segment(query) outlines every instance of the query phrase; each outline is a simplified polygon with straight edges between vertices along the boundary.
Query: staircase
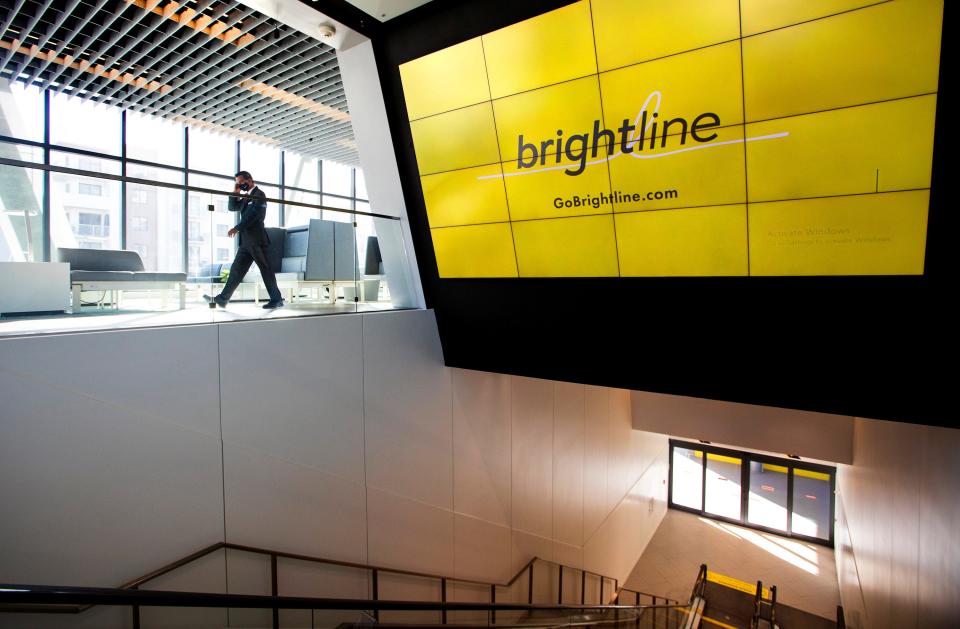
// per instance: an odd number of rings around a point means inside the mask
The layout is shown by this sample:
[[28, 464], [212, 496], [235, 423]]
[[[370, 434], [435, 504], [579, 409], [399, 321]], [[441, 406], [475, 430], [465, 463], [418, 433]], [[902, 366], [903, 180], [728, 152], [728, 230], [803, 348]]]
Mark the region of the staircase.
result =
[[[810, 629], [843, 628], [842, 609], [838, 609], [838, 623], [777, 603], [775, 586], [767, 589], [708, 572], [706, 565], [701, 566], [688, 601], [682, 602], [620, 587], [617, 580], [584, 570], [534, 558], [506, 583], [487, 583], [224, 543], [217, 543], [116, 588], [102, 588], [0, 584], [0, 626], [6, 626], [4, 613], [58, 615], [65, 620], [55, 626], [75, 626], [66, 616], [80, 615], [98, 604], [129, 608], [129, 621], [121, 624], [138, 629], [154, 625], [154, 616], [144, 616], [146, 610], [157, 608], [205, 608], [237, 610], [262, 610], [264, 622], [276, 629], [290, 625], [286, 618], [281, 623], [281, 610], [309, 610], [309, 615], [297, 621], [297, 628], [309, 617], [310, 627], [430, 627], [434, 628], [491, 626], [524, 628], [573, 627], [635, 627], [641, 629]], [[271, 595], [247, 595], [149, 590], [149, 583], [222, 549], [259, 556], [270, 562]], [[288, 559], [361, 571], [367, 574], [369, 598], [280, 597], [278, 561]], [[435, 582], [439, 596], [434, 600], [385, 600], [381, 595], [381, 583], [388, 578], [413, 578]], [[470, 600], [455, 600], [466, 587], [474, 593]], [[478, 601], [477, 593], [485, 593]]]

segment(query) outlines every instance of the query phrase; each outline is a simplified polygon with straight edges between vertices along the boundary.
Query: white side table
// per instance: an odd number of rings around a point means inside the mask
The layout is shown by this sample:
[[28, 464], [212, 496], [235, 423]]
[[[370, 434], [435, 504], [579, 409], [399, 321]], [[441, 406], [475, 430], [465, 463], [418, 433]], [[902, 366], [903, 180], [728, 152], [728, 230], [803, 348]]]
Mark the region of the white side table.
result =
[[0, 262], [0, 314], [39, 312], [61, 312], [70, 309], [70, 267], [69, 263], [49, 262]]

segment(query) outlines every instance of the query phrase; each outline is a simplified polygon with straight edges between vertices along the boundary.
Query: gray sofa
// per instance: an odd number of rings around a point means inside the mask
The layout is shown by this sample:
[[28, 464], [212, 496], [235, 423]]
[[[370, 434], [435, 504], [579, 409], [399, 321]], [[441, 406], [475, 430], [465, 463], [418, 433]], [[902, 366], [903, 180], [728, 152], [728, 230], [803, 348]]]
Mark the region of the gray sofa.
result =
[[185, 283], [187, 277], [185, 273], [170, 273], [145, 271], [140, 255], [133, 251], [123, 250], [106, 250], [71, 248], [58, 248], [57, 253], [58, 260], [70, 264], [70, 278], [72, 297], [72, 312], [76, 313], [80, 311], [81, 299], [81, 291], [107, 291], [119, 293], [125, 290], [178, 290], [180, 310], [185, 307]]
[[[266, 228], [271, 239], [267, 251], [267, 257], [276, 275], [278, 286], [291, 292], [291, 296], [297, 296], [302, 289], [327, 286], [333, 292], [337, 283], [347, 283], [351, 285], [363, 279], [356, 254], [355, 227], [350, 223], [311, 219], [307, 225], [287, 228]], [[255, 299], [259, 301], [259, 286], [261, 279], [258, 269], [253, 265], [241, 284], [256, 283]]]

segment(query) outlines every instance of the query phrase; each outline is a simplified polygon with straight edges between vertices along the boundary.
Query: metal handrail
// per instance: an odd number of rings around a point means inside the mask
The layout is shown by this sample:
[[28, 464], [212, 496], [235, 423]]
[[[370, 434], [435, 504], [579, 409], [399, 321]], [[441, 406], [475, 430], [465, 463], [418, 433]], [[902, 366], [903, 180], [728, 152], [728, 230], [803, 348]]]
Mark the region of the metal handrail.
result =
[[[539, 561], [559, 566], [561, 578], [564, 570], [575, 570], [567, 566], [535, 557], [531, 558], [511, 579], [504, 583], [482, 581], [464, 578], [450, 578], [437, 574], [366, 564], [274, 550], [226, 542], [217, 542], [114, 588], [76, 588], [64, 586], [53, 588], [61, 592], [102, 590], [112, 592], [142, 592], [148, 595], [156, 590], [137, 590], [145, 583], [168, 574], [190, 563], [222, 549], [253, 553], [268, 556], [271, 562], [272, 600], [277, 598], [277, 558], [283, 558], [371, 571], [371, 599], [361, 599], [367, 602], [378, 602], [378, 573], [396, 574], [441, 580], [441, 602], [428, 605], [438, 605], [445, 621], [447, 608], [441, 607], [446, 603], [447, 581], [486, 586], [490, 588], [490, 610], [493, 615], [498, 610], [509, 610], [496, 603], [496, 588], [510, 588], [525, 574], [529, 574], [527, 607], [533, 608], [533, 576], [534, 564]], [[616, 601], [621, 591], [617, 589], [618, 583], [616, 579], [585, 570], [575, 569], [582, 573], [581, 578], [585, 581], [587, 575], [599, 577], [601, 586], [600, 606], [584, 605], [585, 587], [581, 594], [581, 603], [572, 607], [579, 609], [611, 609], [619, 607], [656, 609], [661, 608], [684, 607], [677, 602], [665, 605], [642, 605], [624, 606], [603, 604], [603, 586], [605, 581], [614, 581], [615, 594], [611, 600]], [[33, 609], [28, 611], [42, 611], [56, 613], [80, 613], [98, 604], [89, 598], [81, 604], [68, 597], [59, 597], [54, 604], [59, 605], [56, 609]], [[279, 606], [270, 604], [274, 611], [274, 624], [277, 625]], [[42, 591], [45, 586], [22, 586], [35, 591]], [[377, 619], [380, 607], [369, 606], [363, 609], [372, 609]], [[131, 603], [134, 607], [135, 617], [139, 612], [137, 603]], [[562, 587], [559, 587], [561, 594], [559, 603], [562, 607]], [[422, 607], [416, 609], [435, 609]]]
[[756, 591], [754, 599], [754, 611], [751, 620], [751, 629], [758, 629], [760, 624], [761, 612], [762, 590], [763, 590], [762, 581], [757, 580]]
[[644, 596], [654, 600], [661, 600], [667, 603], [681, 605], [680, 601], [659, 595], [623, 587], [618, 590], [614, 600], [619, 600], [620, 596], [625, 593], [632, 594], [636, 597], [637, 604], [639, 604], [639, 597]]
[[837, 629], [846, 629], [844, 613], [842, 605], [837, 605], [837, 618], [836, 625]]
[[[132, 607], [134, 614], [134, 626], [138, 628], [140, 607], [223, 608], [273, 609], [273, 627], [279, 627], [279, 609], [290, 609], [372, 611], [376, 620], [380, 611], [441, 611], [445, 620], [447, 612], [486, 611], [494, 623], [496, 611], [555, 612], [568, 614], [594, 612], [615, 612], [615, 622], [627, 621], [638, 622], [645, 610], [685, 608], [673, 605], [653, 606], [588, 605], [539, 605], [508, 603], [483, 603], [346, 599], [232, 594], [130, 589], [56, 586], [12, 585], [0, 584], [0, 611], [44, 611], [42, 605], [80, 604], [90, 607], [99, 605]], [[609, 617], [600, 619], [563, 623], [568, 626], [590, 626], [610, 623]], [[556, 626], [556, 622], [538, 623], [515, 623], [519, 626], [534, 628]], [[621, 612], [629, 612], [624, 618]]]
[[[82, 604], [116, 606], [205, 607], [220, 607], [258, 609], [277, 607], [286, 609], [410, 611], [565, 611], [574, 611], [645, 610], [655, 606], [591, 605], [552, 605], [513, 603], [440, 602], [426, 601], [353, 599], [190, 592], [159, 590], [11, 584], [0, 584], [0, 605], [47, 605], [51, 604], [74, 605]], [[662, 604], [659, 608], [684, 607]]]
[[707, 564], [701, 564], [698, 573], [698, 575], [693, 588], [690, 599], [690, 603], [691, 605], [696, 598], [702, 598], [704, 594], [707, 578]]
[[[46, 171], [114, 181], [132, 183], [148, 186], [166, 188], [226, 196], [240, 196], [231, 191], [226, 191], [151, 180], [122, 175], [118, 175], [26, 161], [0, 157], [0, 165], [34, 169]], [[265, 201], [291, 206], [303, 207], [341, 213], [356, 216], [366, 216], [399, 221], [400, 217], [377, 213], [331, 207], [303, 202], [265, 197]]]
[[776, 615], [777, 593], [777, 588], [775, 584], [770, 587], [770, 593], [771, 599], [769, 604], [770, 610], [770, 623], [772, 627], [776, 628]]

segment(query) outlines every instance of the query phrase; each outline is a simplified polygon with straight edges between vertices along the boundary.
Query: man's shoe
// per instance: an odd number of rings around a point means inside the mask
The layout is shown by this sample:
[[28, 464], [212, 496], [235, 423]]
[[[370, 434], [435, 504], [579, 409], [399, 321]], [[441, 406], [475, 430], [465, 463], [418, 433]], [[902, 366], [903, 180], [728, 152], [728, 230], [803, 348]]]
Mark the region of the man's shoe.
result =
[[269, 301], [268, 303], [264, 304], [262, 308], [268, 310], [273, 309], [280, 308], [284, 306], [284, 302], [282, 299], [278, 301]]
[[221, 308], [225, 308], [227, 302], [219, 295], [214, 296], [212, 297], [204, 293], [203, 298], [209, 303], [210, 308], [214, 308], [219, 305]]

